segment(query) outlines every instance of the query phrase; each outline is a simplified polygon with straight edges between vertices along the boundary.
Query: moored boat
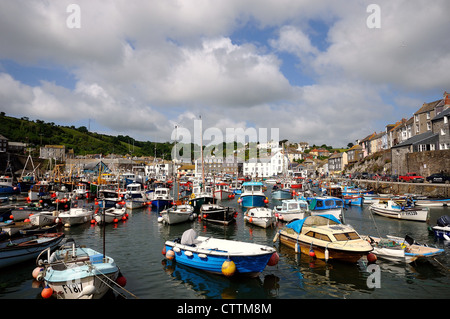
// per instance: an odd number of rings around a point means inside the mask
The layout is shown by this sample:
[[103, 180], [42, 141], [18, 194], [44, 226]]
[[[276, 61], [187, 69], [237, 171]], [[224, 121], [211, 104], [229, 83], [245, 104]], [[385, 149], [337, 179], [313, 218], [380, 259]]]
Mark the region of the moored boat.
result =
[[278, 239], [283, 244], [294, 249], [299, 252], [321, 259], [327, 260], [337, 260], [354, 263], [364, 256], [371, 252], [373, 248], [368, 241], [362, 239], [352, 226], [342, 224], [339, 219], [331, 215], [321, 215], [319, 216], [309, 216], [301, 220], [296, 220], [288, 224], [275, 235], [274, 242]]
[[249, 208], [245, 214], [244, 217], [244, 221], [250, 224], [251, 224], [264, 228], [272, 227], [276, 225], [276, 221], [277, 221], [274, 211], [272, 209], [265, 207], [256, 207], [254, 208]]
[[344, 203], [342, 199], [336, 197], [330, 196], [318, 196], [316, 197], [308, 198], [309, 206], [310, 211], [312, 216], [319, 215], [326, 215], [330, 214], [334, 216], [342, 222], [344, 219], [343, 211]]
[[278, 255], [273, 247], [253, 243], [231, 240], [219, 239], [211, 237], [197, 236], [194, 230], [190, 229], [185, 231], [180, 239], [166, 241], [163, 252], [167, 259], [174, 260], [178, 263], [209, 272], [229, 276], [237, 275], [253, 277], [257, 276], [264, 270], [267, 265], [275, 265], [278, 261]]
[[126, 208], [118, 206], [119, 207], [112, 207], [108, 208], [103, 211], [99, 211], [95, 214], [94, 215], [94, 219], [97, 224], [101, 225], [103, 224], [116, 223], [122, 220], [126, 220], [127, 216]]
[[300, 199], [284, 200], [282, 201], [282, 205], [274, 208], [275, 213], [279, 221], [289, 222], [297, 219], [303, 219], [310, 215], [308, 202], [304, 199]]
[[113, 259], [90, 248], [85, 248], [79, 247], [73, 242], [69, 242], [62, 246], [51, 254], [48, 251], [48, 257], [46, 261], [37, 261], [39, 275], [45, 283], [45, 287], [41, 294], [44, 298], [55, 297], [59, 299], [98, 299], [104, 296], [115, 284], [119, 276], [120, 270]]
[[170, 189], [165, 187], [159, 187], [154, 190], [153, 195], [152, 201], [152, 206], [157, 208], [158, 209], [163, 209], [171, 206], [173, 201], [173, 199], [171, 195], [170, 194]]
[[64, 237], [64, 233], [44, 233], [46, 234], [32, 235], [28, 235], [0, 242], [0, 268], [1, 268], [17, 264], [35, 258], [44, 250], [49, 248], [52, 249], [56, 248], [60, 243]]
[[375, 214], [382, 216], [396, 219], [405, 220], [425, 222], [429, 219], [429, 207], [417, 207], [407, 206], [404, 202], [391, 199], [386, 200], [379, 200], [378, 203], [374, 203], [369, 206], [370, 211]]
[[230, 207], [223, 206], [218, 204], [203, 204], [200, 210], [200, 216], [201, 220], [209, 222], [217, 223], [227, 225], [235, 221], [237, 214], [236, 210]]
[[58, 220], [65, 226], [68, 227], [85, 223], [90, 222], [94, 214], [94, 211], [90, 209], [82, 207], [73, 207], [68, 210], [69, 211], [60, 212], [58, 216]]
[[368, 240], [374, 248], [373, 252], [377, 257], [394, 262], [401, 262], [410, 263], [415, 261], [428, 259], [436, 256], [442, 254], [444, 250], [415, 242], [413, 238], [407, 235], [403, 238], [388, 235], [384, 238], [369, 236], [362, 236], [362, 238]]
[[171, 225], [173, 224], [184, 223], [182, 222], [192, 221], [194, 217], [194, 209], [191, 205], [187, 205], [184, 204], [180, 205], [175, 205], [171, 207], [164, 210], [160, 213], [161, 217], [161, 221]]
[[437, 219], [436, 225], [431, 227], [430, 230], [434, 233], [435, 237], [440, 239], [449, 240], [450, 242], [450, 216], [447, 215], [443, 215]]
[[259, 182], [244, 182], [242, 186], [242, 192], [240, 196], [238, 201], [242, 206], [247, 208], [250, 207], [265, 207], [268, 202], [267, 198], [263, 191], [263, 187], [264, 187], [263, 183]]

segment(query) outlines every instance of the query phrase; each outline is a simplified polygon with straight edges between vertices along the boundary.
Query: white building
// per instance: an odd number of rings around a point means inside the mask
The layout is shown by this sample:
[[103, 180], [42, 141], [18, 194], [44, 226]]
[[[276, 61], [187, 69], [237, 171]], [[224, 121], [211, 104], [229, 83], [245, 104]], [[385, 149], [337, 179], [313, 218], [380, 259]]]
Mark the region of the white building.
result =
[[289, 162], [288, 157], [280, 151], [269, 157], [262, 157], [249, 159], [248, 161], [244, 162], [243, 169], [243, 173], [245, 176], [258, 177], [267, 177], [280, 175], [285, 172], [287, 173]]

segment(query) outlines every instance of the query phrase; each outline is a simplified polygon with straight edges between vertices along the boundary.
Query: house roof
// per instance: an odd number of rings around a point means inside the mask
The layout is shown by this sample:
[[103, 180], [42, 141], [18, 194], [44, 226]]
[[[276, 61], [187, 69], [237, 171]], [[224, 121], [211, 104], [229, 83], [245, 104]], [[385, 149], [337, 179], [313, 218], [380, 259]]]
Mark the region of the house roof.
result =
[[422, 107], [417, 111], [413, 114], [416, 115], [422, 113], [423, 113], [434, 110], [436, 106], [440, 103], [442, 99], [428, 103], [424, 103]]
[[392, 148], [398, 148], [417, 144], [422, 143], [432, 142], [433, 140], [434, 139], [438, 137], [438, 134], [436, 134], [431, 131], [427, 131], [427, 132], [417, 135], [414, 136], [398, 144], [393, 146]]
[[432, 121], [435, 121], [441, 119], [445, 116], [449, 116], [450, 114], [450, 108], [448, 108], [446, 109], [433, 118]]

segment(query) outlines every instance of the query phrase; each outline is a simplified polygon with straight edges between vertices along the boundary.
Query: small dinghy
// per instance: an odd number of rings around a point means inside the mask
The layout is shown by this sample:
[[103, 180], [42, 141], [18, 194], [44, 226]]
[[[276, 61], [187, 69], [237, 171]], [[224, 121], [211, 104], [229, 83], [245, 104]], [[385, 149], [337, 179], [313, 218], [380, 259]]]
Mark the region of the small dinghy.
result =
[[103, 212], [99, 212], [94, 215], [94, 219], [97, 224], [101, 225], [103, 224], [116, 223], [121, 220], [126, 219], [126, 208], [124, 207], [112, 207], [107, 209]]
[[252, 224], [260, 227], [265, 228], [271, 227], [276, 225], [277, 220], [273, 210], [269, 208], [263, 207], [254, 207], [256, 208], [251, 208], [245, 213], [244, 217], [244, 221], [250, 224]]
[[190, 221], [192, 221], [194, 217], [194, 208], [190, 205], [175, 205], [171, 207], [162, 211], [161, 213], [161, 217], [160, 221], [171, 225], [172, 224], [176, 224], [185, 222]]
[[192, 228], [183, 233], [182, 238], [173, 240], [166, 241], [163, 249], [163, 253], [168, 260], [173, 260], [181, 264], [191, 267], [209, 272], [227, 276], [240, 275], [254, 277], [261, 273], [267, 265], [271, 266], [277, 264], [278, 260], [278, 255], [273, 247], [258, 244], [232, 240], [219, 239], [211, 237], [198, 236]]
[[373, 252], [377, 257], [394, 262], [403, 262], [410, 263], [417, 260], [430, 258], [442, 254], [444, 250], [415, 242], [413, 238], [407, 235], [405, 238], [396, 237], [387, 235], [386, 238], [382, 238], [371, 236], [362, 236], [362, 238], [368, 240], [374, 248]]

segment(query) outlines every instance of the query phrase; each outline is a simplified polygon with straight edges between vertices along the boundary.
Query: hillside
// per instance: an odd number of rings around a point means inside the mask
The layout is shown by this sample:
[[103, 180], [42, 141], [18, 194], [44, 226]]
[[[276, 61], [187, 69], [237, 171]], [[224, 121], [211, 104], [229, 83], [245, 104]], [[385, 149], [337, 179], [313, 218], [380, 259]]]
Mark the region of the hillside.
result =
[[56, 125], [54, 122], [46, 123], [41, 120], [33, 121], [24, 116], [20, 119], [7, 116], [2, 111], [0, 114], [0, 134], [4, 136], [11, 142], [22, 142], [28, 144], [38, 152], [39, 145], [64, 145], [66, 150], [73, 149], [75, 155], [96, 154], [108, 155], [112, 153], [120, 155], [130, 154], [134, 156], [154, 156], [156, 146], [156, 156], [161, 157], [164, 153], [167, 159], [170, 154], [173, 144], [168, 142], [164, 143], [147, 142], [138, 141], [128, 136], [112, 136], [88, 131], [86, 127], [82, 126], [77, 128], [73, 126], [69, 127]]

